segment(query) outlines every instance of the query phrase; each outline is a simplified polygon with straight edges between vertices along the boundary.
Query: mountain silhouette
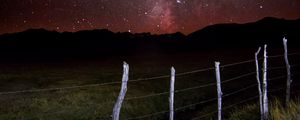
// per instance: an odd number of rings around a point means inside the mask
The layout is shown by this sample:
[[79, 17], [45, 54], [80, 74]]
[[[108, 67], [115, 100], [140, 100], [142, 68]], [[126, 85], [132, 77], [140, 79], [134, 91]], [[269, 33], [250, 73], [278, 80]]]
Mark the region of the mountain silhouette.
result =
[[265, 44], [275, 47], [282, 47], [282, 38], [285, 37], [289, 39], [289, 47], [298, 47], [298, 42], [300, 38], [300, 19], [294, 20], [289, 20], [267, 17], [256, 22], [243, 24], [218, 24], [205, 27], [188, 35], [184, 35], [179, 32], [171, 34], [153, 35], [149, 33], [139, 33], [133, 34], [128, 32], [120, 33], [121, 32], [115, 33], [106, 29], [87, 30], [75, 32], [64, 32], [50, 31], [43, 29], [30, 29], [22, 32], [0, 35], [0, 53], [3, 58], [11, 59], [22, 58], [37, 58], [76, 57], [82, 58], [89, 57], [104, 57], [122, 55], [136, 55], [150, 53], [161, 53], [165, 54], [170, 53], [194, 51], [209, 49], [243, 48], [256, 48]]
[[201, 44], [205, 44], [208, 48], [213, 46], [218, 47], [247, 47], [262, 46], [263, 44], [267, 44], [270, 46], [282, 46], [282, 38], [285, 37], [289, 39], [289, 44], [296, 47], [297, 43], [300, 39], [300, 19], [295, 20], [291, 20], [279, 19], [270, 17], [266, 17], [256, 22], [243, 24], [218, 24], [206, 27], [202, 29], [192, 33], [186, 37], [193, 42], [194, 45]]

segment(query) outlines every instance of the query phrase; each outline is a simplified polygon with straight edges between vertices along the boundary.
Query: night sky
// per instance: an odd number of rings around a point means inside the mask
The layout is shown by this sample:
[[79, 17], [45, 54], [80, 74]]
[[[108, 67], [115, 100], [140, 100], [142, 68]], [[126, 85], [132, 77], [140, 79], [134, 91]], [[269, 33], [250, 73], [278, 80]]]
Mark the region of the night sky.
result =
[[295, 19], [300, 18], [300, 0], [0, 0], [0, 34], [16, 32], [22, 31], [31, 28], [44, 28], [49, 30], [64, 31], [73, 31], [97, 29], [108, 29], [117, 32], [131, 32], [136, 33], [145, 32], [149, 32], [157, 34], [180, 32], [187, 34], [209, 25], [220, 23], [240, 23], [253, 22], [268, 16], [289, 19]]

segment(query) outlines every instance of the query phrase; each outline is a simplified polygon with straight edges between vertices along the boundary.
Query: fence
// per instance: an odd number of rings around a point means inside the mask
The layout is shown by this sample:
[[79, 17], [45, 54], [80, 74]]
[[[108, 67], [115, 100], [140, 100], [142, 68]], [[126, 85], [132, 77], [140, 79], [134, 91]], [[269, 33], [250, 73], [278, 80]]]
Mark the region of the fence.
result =
[[[284, 39], [284, 49], [285, 47], [284, 55], [267, 56], [266, 49], [266, 45], [264, 48], [264, 58], [259, 58], [257, 57], [260, 51], [260, 48], [255, 54], [255, 59], [238, 62], [235, 63], [222, 65], [218, 62], [215, 63], [215, 67], [208, 68], [179, 73], [175, 74], [175, 68], [171, 67], [171, 75], [166, 75], [158, 76], [147, 78], [135, 79], [131, 80], [128, 75], [129, 73], [129, 65], [124, 62], [123, 69], [123, 74], [122, 81], [110, 82], [98, 84], [94, 84], [75, 86], [56, 88], [37, 89], [6, 92], [0, 92], [0, 95], [12, 94], [25, 93], [40, 92], [62, 90], [96, 87], [101, 86], [110, 85], [121, 84], [121, 88], [120, 93], [113, 108], [112, 119], [116, 120], [120, 119], [120, 113], [122, 106], [123, 102], [131, 101], [141, 99], [165, 95], [169, 95], [169, 109], [164, 110], [134, 117], [125, 119], [143, 119], [155, 116], [164, 115], [169, 113], [169, 119], [172, 120], [174, 119], [174, 114], [178, 112], [211, 102], [218, 101], [218, 109], [199, 116], [194, 116], [193, 119], [201, 119], [216, 113], [218, 113], [218, 119], [221, 120], [222, 116], [222, 111], [232, 108], [240, 104], [246, 103], [259, 97], [260, 109], [262, 119], [268, 119], [267, 112], [268, 114], [268, 104], [267, 93], [271, 93], [283, 90], [286, 88], [286, 105], [290, 99], [290, 90], [291, 86], [297, 86], [300, 84], [291, 84], [291, 73], [290, 68], [297, 65], [289, 65], [288, 56], [300, 55], [300, 53], [296, 53], [288, 54], [287, 52], [286, 39]], [[164, 78], [170, 78], [170, 90], [168, 91], [151, 94], [144, 95], [140, 96], [136, 96], [126, 97], [127, 88], [127, 84], [135, 83], [160, 79]], [[191, 91], [202, 88], [210, 87], [212, 86], [216, 86], [218, 95], [218, 97], [210, 98], [193, 103], [177, 107], [177, 106], [174, 107], [175, 95], [181, 93]], [[200, 85], [178, 89], [175, 88], [175, 84], [176, 78], [181, 76], [185, 76], [197, 73], [210, 71], [215, 69], [215, 73], [217, 81]], [[221, 79], [223, 75], [221, 71], [226, 68], [243, 65], [244, 64], [248, 64], [255, 63], [253, 66], [256, 66], [256, 71], [254, 71], [243, 74], [225, 79]], [[227, 84], [235, 81], [249, 76], [253, 76], [257, 79], [257, 83], [252, 83], [243, 88], [237, 89], [222, 93], [222, 89], [221, 85]], [[259, 94], [254, 96], [248, 97], [240, 101], [233, 104], [228, 105], [222, 108], [222, 98], [228, 98], [239, 93], [255, 88], [257, 85]], [[283, 78], [287, 78], [287, 87], [283, 87], [269, 90], [267, 88], [267, 83], [273, 81]], [[284, 57], [286, 66], [281, 66], [271, 67], [267, 68], [267, 59], [274, 59]], [[287, 75], [283, 75], [277, 76], [271, 78], [267, 78], [267, 70], [273, 70], [284, 69], [285, 67], [287, 70]], [[259, 63], [262, 59], [264, 61], [262, 73], [263, 73], [263, 86], [261, 86]], [[160, 101], [162, 102], [168, 102], [167, 101]]]

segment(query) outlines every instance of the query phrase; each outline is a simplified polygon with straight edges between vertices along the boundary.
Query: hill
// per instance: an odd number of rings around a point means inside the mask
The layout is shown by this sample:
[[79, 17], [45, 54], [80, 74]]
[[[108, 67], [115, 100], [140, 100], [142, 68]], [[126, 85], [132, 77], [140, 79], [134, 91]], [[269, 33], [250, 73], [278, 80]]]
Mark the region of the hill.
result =
[[123, 55], [138, 55], [151, 53], [152, 54], [164, 54], [191, 51], [198, 51], [210, 49], [243, 48], [255, 48], [266, 43], [270, 46], [282, 46], [282, 37], [287, 37], [289, 40], [290, 47], [297, 47], [300, 36], [300, 19], [294, 20], [287, 20], [268, 17], [256, 22], [243, 24], [218, 24], [206, 27], [200, 30], [194, 32], [186, 36], [181, 33], [166, 34], [160, 35], [153, 35], [149, 33], [139, 33], [133, 34], [128, 32], [122, 33], [115, 33], [105, 29], [88, 30], [75, 32], [64, 32], [60, 33], [55, 31], [50, 31], [43, 29], [30, 29], [22, 32], [9, 34], [4, 34], [0, 36], [0, 53], [3, 57], [8, 59], [13, 58], [58, 58], [65, 57], [78, 58], [118, 56]]
[[282, 45], [282, 38], [286, 36], [289, 40], [290, 45], [294, 45], [295, 48], [300, 38], [299, 34], [300, 28], [300, 19], [295, 20], [291, 20], [279, 19], [270, 17], [266, 17], [256, 22], [243, 24], [219, 24], [206, 27], [205, 28], [192, 33], [186, 37], [196, 43], [201, 44], [205, 44], [209, 47], [213, 46], [220, 47], [229, 47], [227, 46], [236, 47], [249, 47], [260, 46], [263, 44], [267, 44], [273, 46], [277, 46]]

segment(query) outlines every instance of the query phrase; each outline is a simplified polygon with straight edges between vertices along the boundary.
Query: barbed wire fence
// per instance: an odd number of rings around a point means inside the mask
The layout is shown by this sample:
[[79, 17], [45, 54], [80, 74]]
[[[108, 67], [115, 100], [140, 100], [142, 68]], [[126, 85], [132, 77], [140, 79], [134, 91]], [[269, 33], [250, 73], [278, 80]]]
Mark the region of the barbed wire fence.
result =
[[[29, 93], [38, 92], [54, 91], [61, 90], [65, 90], [83, 88], [95, 87], [109, 85], [120, 84], [125, 81], [117, 82], [110, 82], [97, 84], [93, 84], [77, 86], [64, 87], [56, 88], [34, 89], [30, 90], [14, 91], [4, 92], [0, 92], [0, 95], [13, 94]], [[175, 108], [176, 112], [191, 108], [192, 107], [210, 102], [216, 101], [218, 99], [216, 98], [213, 98], [205, 100], [199, 102], [179, 107]], [[138, 99], [142, 99], [156, 96], [167, 95], [171, 92], [167, 91], [165, 92], [164, 92], [152, 94], [141, 96], [130, 97], [123, 99], [126, 101], [134, 100]], [[210, 83], [192, 87], [182, 89], [178, 89], [174, 91], [175, 94], [188, 91], [197, 89], [212, 86], [217, 84], [213, 82], [214, 83]], [[255, 72], [250, 72], [224, 80], [221, 82], [222, 84], [236, 80], [249, 76], [255, 76]], [[170, 77], [170, 75], [161, 75], [163, 76], [158, 76], [147, 78], [141, 78], [127, 81], [129, 82], [127, 83], [136, 82], [147, 81]], [[141, 119], [158, 115], [165, 114], [169, 113], [169, 109], [164, 111], [155, 112], [153, 113], [144, 115], [131, 118], [128, 118], [128, 120], [135, 119]], [[206, 69], [202, 69], [185, 72], [176, 74], [175, 76], [181, 76], [212, 70], [215, 68], [204, 68]], [[233, 92], [224, 94], [223, 97], [227, 97], [249, 89], [254, 87], [258, 85], [256, 84], [252, 84], [248, 86], [240, 89]], [[254, 60], [247, 60], [245, 61], [239, 62], [231, 64], [227, 64], [219, 67], [223, 68], [230, 67], [237, 65], [241, 65], [247, 63], [254, 62]], [[258, 97], [259, 96], [255, 96], [250, 98], [242, 101], [237, 104], [234, 104], [223, 108], [223, 110], [225, 110], [233, 107], [239, 104], [245, 103]], [[268, 79], [268, 81], [271, 81], [281, 79], [286, 77], [286, 75], [280, 75], [282, 76], [278, 76]], [[200, 119], [211, 114], [213, 114], [217, 112], [218, 111], [213, 111], [212, 113], [201, 116], [194, 118], [195, 119]], [[282, 66], [277, 66], [279, 67], [274, 67], [267, 69], [270, 70], [279, 69], [283, 69], [286, 67]], [[284, 88], [285, 87], [274, 90], [269, 91], [271, 92], [275, 92], [280, 91], [286, 89]], [[269, 58], [273, 58], [282, 57], [281, 55], [278, 55], [274, 56], [269, 56]], [[298, 55], [300, 53], [292, 53], [294, 54], [289, 54], [290, 56], [294, 55]], [[297, 65], [292, 65], [292, 67], [295, 66], [299, 66]], [[298, 86], [299, 84], [295, 85], [292, 86]]]
[[[139, 82], [155, 80], [165, 78], [185, 76], [197, 73], [210, 71], [216, 69], [212, 67], [210, 68], [199, 69], [191, 71], [179, 73], [173, 75], [164, 75], [146, 78], [133, 79], [119, 81], [110, 82], [95, 84], [80, 85], [76, 86], [62, 87], [53, 88], [37, 89], [33, 89], [16, 91], [0, 92], [0, 95], [16, 94], [29, 93], [65, 90], [96, 87], [110, 85], [123, 84], [124, 82], [129, 83], [135, 83]], [[211, 83], [203, 84], [195, 86], [179, 89], [175, 89], [174, 91], [168, 91], [139, 96], [126, 97], [124, 91], [125, 89], [121, 90], [122, 94], [126, 98], [121, 98], [118, 104], [120, 110], [123, 101], [130, 101], [165, 95], [168, 95], [173, 92], [174, 95], [185, 92], [217, 85], [216, 81]], [[215, 97], [213, 98], [205, 99], [197, 102], [181, 106], [174, 107], [173, 112], [178, 112], [193, 108], [200, 105], [213, 102], [219, 99]], [[249, 84], [245, 87], [233, 90], [232, 92], [225, 92], [222, 95], [223, 98], [227, 98], [229, 97], [248, 90], [253, 88], [259, 84], [253, 83]], [[236, 81], [249, 76], [255, 78], [256, 74], [256, 71], [252, 72], [246, 73], [240, 75], [229, 78], [221, 81], [221, 84], [224, 84]], [[143, 115], [127, 118], [125, 118], [129, 120], [134, 119], [143, 119], [155, 116], [164, 115], [171, 112], [166, 107], [166, 110], [151, 113]], [[224, 107], [222, 110], [226, 110], [234, 107], [240, 104], [246, 103], [257, 98], [259, 95], [249, 97], [238, 102]], [[222, 65], [220, 67], [221, 69], [245, 64], [254, 63], [256, 60], [245, 60], [247, 61], [242, 61], [234, 63]], [[217, 110], [209, 113], [194, 117], [193, 119], [201, 119], [212, 115], [218, 112]], [[276, 76], [268, 79], [268, 82], [279, 80], [287, 77], [289, 75], [279, 75], [281, 76]], [[276, 67], [271, 67], [266, 70], [272, 70], [285, 69], [287, 66], [274, 66]], [[267, 92], [270, 93], [281, 91], [287, 87], [280, 87], [282, 88], [274, 89]], [[273, 59], [282, 57], [286, 57], [283, 55], [275, 55], [267, 57], [269, 59]], [[290, 56], [300, 55], [300, 51], [299, 53], [293, 53], [287, 55]], [[300, 65], [295, 64], [290, 66], [293, 68]], [[300, 84], [293, 84], [290, 86], [299, 86]], [[260, 61], [264, 58], [259, 58]], [[165, 100], [160, 102], [166, 102]]]
[[[123, 82], [121, 81], [112, 81], [114, 82], [109, 82], [96, 84], [92, 84], [82, 85], [72, 86], [62, 87], [52, 88], [36, 89], [22, 90], [18, 91], [14, 91], [0, 92], [0, 95], [10, 94], [27, 93], [41, 92], [52, 91], [63, 90], [74, 89], [83, 88], [96, 87], [110, 85], [120, 84]], [[160, 75], [162, 76], [158, 76], [146, 78], [141, 78], [129, 80], [128, 83], [138, 82], [145, 81], [155, 80], [163, 78], [168, 78], [171, 76], [169, 75]], [[203, 72], [215, 69], [213, 67], [211, 68], [207, 68], [201, 69], [185, 72], [179, 73], [175, 75], [176, 77], [195, 73]], [[221, 65], [220, 68], [235, 66], [235, 65], [239, 65], [247, 63], [254, 62], [254, 60], [247, 60], [245, 61], [238, 62], [231, 64]], [[232, 80], [230, 79], [234, 80], [244, 76], [253, 75], [256, 73], [254, 72], [250, 72], [252, 73], [247, 73], [243, 75], [239, 76], [237, 76], [234, 78], [232, 78], [223, 82], [228, 82]], [[268, 70], [278, 69], [282, 69], [287, 68], [284, 66], [280, 66], [276, 67], [268, 68]], [[283, 57], [283, 55], [277, 55], [273, 56], [269, 56], [268, 58], [274, 58]], [[293, 53], [289, 54], [289, 56], [298, 55], [300, 55], [300, 52], [296, 52], [298, 53]], [[294, 64], [296, 65], [291, 65], [291, 67], [297, 67], [300, 65], [298, 64]], [[212, 83], [209, 85], [213, 85], [216, 83]], [[202, 85], [205, 86], [207, 85]]]

